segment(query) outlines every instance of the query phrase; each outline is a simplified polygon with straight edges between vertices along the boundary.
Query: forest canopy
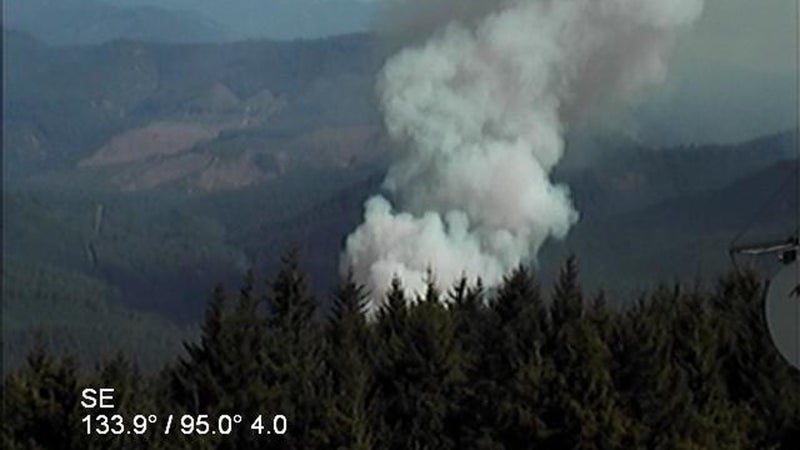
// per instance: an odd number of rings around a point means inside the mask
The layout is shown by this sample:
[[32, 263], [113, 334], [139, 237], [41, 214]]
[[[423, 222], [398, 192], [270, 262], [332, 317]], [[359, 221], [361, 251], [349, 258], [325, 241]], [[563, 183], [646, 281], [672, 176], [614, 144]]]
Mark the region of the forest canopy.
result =
[[[764, 286], [755, 273], [733, 273], [720, 279], [714, 289], [676, 285], [660, 287], [628, 307], [618, 308], [602, 293], [589, 295], [580, 288], [576, 259], [567, 259], [553, 287], [542, 287], [531, 269], [519, 266], [494, 290], [462, 280], [454, 286], [437, 286], [432, 276], [419, 297], [405, 291], [401, 280], [395, 278], [377, 312], [367, 317], [368, 292], [349, 277], [331, 293], [330, 308], [321, 309], [295, 254], [284, 256], [282, 270], [266, 282], [248, 272], [237, 292], [220, 285], [211, 294], [199, 338], [186, 340], [182, 356], [155, 374], [144, 374], [123, 354], [90, 370], [80, 369], [76, 360], [38, 347], [28, 357], [26, 365], [5, 377], [2, 448], [368, 448], [496, 449], [509, 448], [588, 449], [625, 448], [701, 449], [797, 448], [800, 436], [800, 374], [785, 363], [771, 345], [762, 314]], [[226, 436], [203, 434], [88, 435], [81, 420], [88, 412], [79, 405], [82, 387], [112, 386], [117, 391], [115, 408], [103, 414], [209, 415], [242, 414], [245, 423]], [[287, 430], [284, 435], [267, 437], [253, 432], [248, 417], [285, 415]]]

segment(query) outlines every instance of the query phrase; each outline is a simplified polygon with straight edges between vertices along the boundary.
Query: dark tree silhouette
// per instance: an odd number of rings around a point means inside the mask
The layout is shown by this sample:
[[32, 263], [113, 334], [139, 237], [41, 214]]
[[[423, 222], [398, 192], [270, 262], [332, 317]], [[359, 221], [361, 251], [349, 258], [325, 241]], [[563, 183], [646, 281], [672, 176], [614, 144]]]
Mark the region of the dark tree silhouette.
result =
[[[28, 365], [5, 376], [3, 423], [0, 438], [3, 448], [186, 448], [395, 449], [416, 448], [457, 449], [550, 448], [603, 449], [628, 448], [679, 449], [709, 448], [748, 449], [796, 449], [800, 435], [800, 373], [789, 367], [772, 346], [762, 317], [764, 286], [753, 273], [734, 273], [722, 278], [714, 291], [680, 285], [662, 286], [628, 306], [603, 294], [586, 295], [580, 287], [576, 258], [567, 259], [549, 297], [544, 296], [531, 270], [518, 266], [494, 289], [463, 279], [443, 292], [430, 272], [424, 292], [406, 292], [396, 277], [382, 297], [367, 292], [349, 275], [331, 295], [330, 308], [323, 314], [299, 265], [298, 253], [290, 253], [263, 293], [252, 271], [247, 273], [238, 294], [230, 295], [219, 285], [211, 296], [198, 337], [185, 343], [185, 354], [156, 374], [142, 373], [122, 354], [91, 370], [81, 371], [72, 359], [53, 356], [41, 345], [28, 356]], [[87, 435], [80, 419], [87, 413], [78, 405], [82, 386], [112, 385], [117, 391], [114, 414], [200, 415], [241, 414], [246, 418], [229, 436], [185, 434], [133, 436]], [[259, 414], [268, 422], [274, 413], [286, 415], [289, 428], [284, 436], [260, 436], [249, 426]]]

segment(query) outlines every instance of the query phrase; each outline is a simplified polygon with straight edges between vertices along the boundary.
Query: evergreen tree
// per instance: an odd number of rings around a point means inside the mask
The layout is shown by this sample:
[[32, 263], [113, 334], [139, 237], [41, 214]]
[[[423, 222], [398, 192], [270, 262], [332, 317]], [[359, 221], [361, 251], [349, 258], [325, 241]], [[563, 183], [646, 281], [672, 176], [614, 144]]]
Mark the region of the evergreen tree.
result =
[[[206, 314], [199, 343], [186, 344], [187, 355], [171, 373], [172, 385], [170, 401], [167, 409], [176, 414], [206, 414], [213, 418], [223, 414], [242, 414], [246, 417], [252, 417], [263, 412], [262, 407], [274, 397], [274, 389], [263, 376], [269, 363], [264, 356], [265, 337], [267, 330], [266, 321], [259, 309], [259, 302], [253, 293], [254, 277], [252, 272], [248, 272], [243, 283], [238, 300], [233, 304], [221, 285], [216, 287]], [[246, 427], [237, 427], [237, 433], [224, 439], [220, 436], [185, 437], [186, 445], [218, 445], [222, 448], [235, 448], [253, 444], [259, 439]]]
[[[585, 305], [574, 257], [564, 264], [547, 308], [533, 275], [521, 266], [508, 275], [491, 296], [479, 283], [471, 287], [464, 278], [443, 295], [429, 273], [426, 290], [411, 301], [396, 277], [379, 308], [367, 319], [368, 300], [363, 288], [347, 277], [333, 294], [329, 320], [323, 325], [318, 319], [318, 308], [294, 253], [284, 257], [283, 266], [266, 293], [257, 292], [254, 273], [247, 273], [238, 295], [229, 295], [219, 285], [211, 296], [198, 340], [186, 342], [186, 354], [157, 374], [143, 374], [122, 354], [82, 374], [73, 359], [53, 357], [40, 345], [29, 356], [26, 366], [7, 375], [4, 381], [4, 413], [0, 439], [3, 448], [304, 448], [466, 448], [685, 449], [708, 448], [797, 448], [800, 422], [800, 373], [789, 367], [773, 347], [763, 317], [764, 285], [752, 274], [730, 274], [710, 293], [700, 287], [662, 286], [629, 307], [617, 298], [609, 308], [602, 293]], [[109, 414], [208, 415], [211, 422], [222, 414], [243, 414], [245, 419], [231, 435], [84, 435], [81, 420], [88, 412], [79, 406], [81, 388], [103, 386], [115, 387], [115, 409], [102, 412]], [[248, 426], [259, 413], [268, 429], [273, 414], [286, 414], [289, 427], [286, 436], [260, 436]]]
[[[102, 414], [109, 416], [118, 415], [129, 420], [138, 414], [156, 413], [156, 406], [152, 399], [145, 391], [146, 387], [142, 381], [142, 376], [138, 368], [126, 358], [124, 354], [119, 353], [113, 358], [99, 366], [96, 370], [96, 374], [88, 385], [94, 387], [110, 387], [114, 389], [114, 408], [103, 410]], [[153, 448], [159, 439], [154, 434], [144, 435], [131, 435], [127, 434], [117, 435], [111, 433], [105, 435], [95, 434], [86, 438], [91, 444], [88, 448], [119, 449], [121, 450], [144, 445]]]
[[449, 309], [456, 325], [456, 331], [465, 353], [468, 370], [477, 370], [482, 351], [483, 340], [489, 325], [489, 310], [485, 302], [485, 293], [482, 283], [479, 278], [475, 286], [468, 286], [466, 278], [461, 278], [451, 289], [448, 295], [449, 299]]
[[371, 337], [365, 316], [368, 300], [363, 286], [356, 284], [351, 272], [333, 294], [332, 318], [329, 328], [330, 345], [327, 352], [328, 364], [331, 370], [330, 381], [330, 390], [327, 394], [325, 423], [329, 448], [370, 449], [375, 447], [374, 424], [375, 409], [373, 399], [374, 383], [367, 353]]
[[489, 391], [490, 386], [488, 382], [491, 378], [490, 374], [486, 374], [486, 354], [484, 350], [486, 335], [495, 331], [491, 314], [486, 302], [486, 294], [480, 278], [473, 287], [468, 285], [466, 278], [462, 278], [454, 285], [449, 294], [450, 312], [456, 325], [456, 334], [461, 347], [464, 360], [464, 372], [468, 382], [462, 384], [457, 395], [458, 406], [455, 421], [458, 425], [458, 429], [454, 431], [457, 448], [490, 448], [498, 443], [493, 440], [494, 421], [496, 417], [496, 411], [493, 407], [496, 400]]
[[618, 324], [616, 319], [617, 317], [607, 304], [607, 299], [605, 293], [599, 292], [594, 298], [587, 312], [587, 317], [592, 324], [597, 330], [604, 342], [610, 345], [615, 331]]
[[229, 372], [233, 369], [235, 362], [229, 359], [229, 348], [236, 346], [230, 342], [228, 330], [225, 323], [226, 319], [227, 296], [222, 285], [216, 285], [201, 328], [200, 343], [188, 342], [184, 344], [187, 357], [179, 360], [177, 367], [172, 372], [172, 400], [178, 405], [188, 408], [187, 412], [195, 413], [206, 412], [222, 402], [226, 394], [226, 386], [222, 384], [227, 379], [232, 379]]
[[60, 358], [50, 355], [41, 342], [37, 343], [27, 359], [26, 367], [8, 376], [4, 384], [3, 448], [14, 449], [84, 448], [88, 446], [86, 439], [84, 424], [80, 421], [87, 412], [80, 406], [79, 399], [82, 387], [74, 360], [68, 357]]
[[642, 298], [637, 304], [620, 318], [620, 323], [613, 334], [610, 346], [613, 355], [612, 370], [615, 385], [628, 416], [637, 419], [636, 423], [630, 430], [635, 447], [654, 448], [662, 448], [669, 430], [669, 422], [688, 407], [688, 388], [684, 372], [670, 364], [672, 349], [672, 337], [670, 328], [660, 304], [650, 303]]
[[559, 334], [559, 329], [565, 325], [580, 319], [583, 315], [584, 309], [582, 293], [578, 285], [578, 272], [577, 261], [574, 255], [568, 258], [561, 270], [558, 281], [556, 284], [550, 311], [553, 326], [555, 335]]
[[384, 299], [376, 314], [376, 322], [373, 326], [375, 331], [375, 341], [369, 351], [377, 396], [377, 409], [380, 420], [377, 425], [378, 447], [383, 448], [390, 448], [396, 440], [395, 435], [399, 433], [397, 423], [400, 419], [398, 417], [403, 405], [401, 397], [403, 393], [403, 387], [401, 381], [396, 378], [396, 365], [403, 363], [397, 360], [407, 352], [406, 332], [409, 310], [404, 289], [399, 277], [395, 276], [392, 280], [390, 287], [385, 294]]
[[497, 331], [488, 337], [495, 341], [488, 344], [496, 346], [491, 353], [496, 357], [490, 370], [494, 376], [502, 378], [512, 375], [515, 370], [526, 363], [529, 358], [537, 353], [539, 348], [543, 345], [548, 325], [544, 303], [541, 297], [540, 287], [529, 270], [519, 265], [503, 282], [499, 287], [495, 298], [491, 305], [493, 314], [492, 325]]
[[763, 314], [763, 305], [765, 294], [764, 286], [752, 272], [732, 273], [721, 280], [711, 299], [712, 314], [720, 318], [721, 340], [719, 347], [721, 351], [721, 372], [725, 378], [727, 392], [726, 397], [737, 404], [749, 414], [748, 442], [751, 447], [763, 447], [779, 445], [785, 448], [793, 448], [800, 444], [797, 440], [791, 442], [800, 422], [800, 379], [776, 351], [769, 335]]
[[550, 388], [546, 401], [544, 420], [551, 431], [545, 442], [552, 448], [610, 449], [630, 446], [630, 420], [625, 415], [614, 387], [610, 370], [612, 354], [600, 331], [591, 318], [583, 315], [583, 295], [577, 279], [577, 266], [574, 257], [570, 257], [563, 267], [556, 285], [551, 305], [552, 329], [549, 345], [554, 370], [553, 377], [545, 381]]
[[[454, 430], [459, 426], [455, 422], [460, 386], [465, 382], [462, 353], [456, 335], [454, 320], [442, 303], [433, 280], [429, 278], [425, 297], [407, 310], [403, 327], [394, 329], [397, 322], [386, 328], [381, 340], [376, 369], [376, 379], [380, 395], [380, 415], [384, 420], [384, 428], [388, 433], [380, 444], [380, 448], [429, 448], [446, 449], [455, 447]], [[394, 305], [403, 293], [396, 284], [388, 295], [397, 295]], [[383, 320], [392, 320], [396, 309], [383, 316]], [[386, 304], [393, 304], [391, 297]]]
[[379, 327], [385, 332], [396, 333], [402, 328], [407, 317], [408, 307], [406, 296], [400, 278], [396, 276], [392, 279], [390, 287], [385, 296], [385, 300], [378, 311], [378, 319]]
[[271, 284], [271, 294], [267, 299], [271, 328], [293, 335], [291, 341], [297, 341], [300, 335], [307, 331], [316, 330], [319, 325], [313, 321], [317, 308], [316, 300], [310, 295], [305, 275], [300, 269], [300, 258], [298, 250], [294, 249], [282, 257], [282, 267], [275, 279]]
[[549, 432], [546, 425], [541, 419], [545, 381], [550, 375], [552, 369], [551, 365], [542, 354], [547, 326], [546, 313], [539, 286], [527, 268], [520, 266], [503, 280], [491, 305], [491, 315], [481, 351], [484, 357], [481, 362], [479, 383], [481, 395], [477, 403], [480, 407], [477, 419], [491, 425], [489, 429], [482, 430], [481, 445], [487, 447], [499, 444], [509, 448], [532, 445], [542, 440]]
[[302, 449], [325, 445], [323, 408], [319, 407], [324, 401], [327, 372], [322, 325], [315, 319], [317, 308], [316, 301], [309, 291], [305, 275], [300, 269], [298, 251], [292, 251], [282, 258], [282, 267], [271, 285], [271, 291], [266, 300], [269, 313], [268, 327], [262, 354], [267, 363], [263, 367], [264, 382], [274, 391], [264, 404], [274, 411], [286, 414], [290, 430], [280, 439], [273, 438], [269, 443], [279, 448]]
[[336, 346], [343, 347], [347, 343], [358, 342], [367, 337], [368, 330], [366, 316], [368, 305], [368, 297], [363, 286], [356, 283], [352, 272], [349, 272], [346, 278], [339, 286], [333, 295], [332, 316], [330, 327], [331, 338]]

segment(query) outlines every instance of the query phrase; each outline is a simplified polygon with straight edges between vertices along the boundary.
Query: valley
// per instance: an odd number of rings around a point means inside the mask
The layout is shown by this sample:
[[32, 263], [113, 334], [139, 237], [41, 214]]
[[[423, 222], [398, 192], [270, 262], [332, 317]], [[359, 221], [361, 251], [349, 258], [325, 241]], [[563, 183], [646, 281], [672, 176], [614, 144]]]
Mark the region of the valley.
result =
[[[151, 369], [180, 351], [180, 340], [192, 335], [216, 282], [234, 289], [249, 267], [268, 277], [276, 271], [282, 252], [298, 248], [316, 295], [326, 300], [336, 280], [343, 240], [361, 220], [364, 199], [379, 190], [393, 153], [373, 97], [373, 80], [389, 48], [370, 35], [358, 34], [318, 40], [285, 42], [251, 41], [226, 44], [158, 44], [121, 40], [99, 45], [52, 47], [22, 33], [4, 29], [8, 56], [20, 63], [9, 66], [4, 125], [4, 324], [10, 368], [19, 363], [37, 337], [52, 341], [90, 361], [123, 348]], [[656, 146], [610, 134], [589, 145], [568, 134], [566, 155], [552, 176], [568, 187], [581, 219], [563, 242], [548, 241], [533, 266], [541, 280], [552, 280], [561, 262], [572, 252], [578, 255], [583, 283], [591, 290], [603, 285], [631, 301], [658, 283], [717, 275], [730, 269], [727, 246], [761, 208], [745, 239], [790, 233], [796, 193], [780, 186], [793, 186], [797, 172], [792, 160], [797, 133], [789, 130], [726, 145]]]

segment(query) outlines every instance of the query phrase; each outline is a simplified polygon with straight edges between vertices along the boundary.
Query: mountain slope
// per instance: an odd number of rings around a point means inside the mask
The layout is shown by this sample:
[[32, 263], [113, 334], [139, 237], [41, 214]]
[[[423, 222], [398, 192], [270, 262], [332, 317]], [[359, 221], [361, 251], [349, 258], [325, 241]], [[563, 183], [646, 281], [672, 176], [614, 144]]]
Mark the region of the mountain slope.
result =
[[197, 12], [171, 10], [152, 5], [120, 7], [98, 0], [6, 0], [4, 4], [5, 12], [5, 21], [4, 26], [25, 31], [50, 44], [59, 45], [97, 44], [123, 38], [155, 42], [218, 42], [227, 38], [223, 27]]
[[[110, 148], [142, 148], [154, 155], [170, 152], [184, 154], [200, 145], [205, 165], [223, 151], [230, 160], [237, 152], [225, 152], [233, 140], [247, 140], [252, 151], [241, 157], [273, 162], [297, 143], [319, 141], [315, 134], [324, 133], [333, 141], [343, 139], [339, 146], [359, 149], [358, 140], [372, 139], [373, 131], [353, 133], [358, 127], [378, 127], [378, 115], [372, 101], [372, 79], [380, 63], [372, 38], [363, 34], [321, 40], [284, 43], [262, 41], [219, 45], [171, 45], [118, 41], [98, 46], [57, 48], [40, 45], [23, 34], [7, 32], [8, 50], [7, 92], [4, 122], [4, 145], [7, 157], [6, 173], [16, 179], [56, 170], [71, 178], [81, 175], [71, 171], [82, 161], [107, 158]], [[138, 137], [157, 127], [168, 147], [177, 146], [180, 150], [149, 148]], [[103, 181], [121, 187], [114, 179], [132, 175], [120, 164]], [[183, 129], [203, 130], [198, 138], [188, 138]], [[134, 170], [146, 171], [154, 168], [148, 165]], [[129, 155], [121, 159], [143, 160]]]
[[[670, 198], [609, 217], [601, 217], [585, 214], [564, 242], [553, 242], [542, 252], [541, 265], [548, 277], [553, 277], [559, 260], [574, 252], [581, 259], [585, 282], [591, 286], [603, 285], [625, 290], [651, 287], [654, 283], [672, 280], [683, 280], [718, 275], [731, 267], [728, 249], [737, 237], [738, 244], [785, 239], [794, 232], [797, 222], [797, 160], [783, 160], [761, 169], [755, 169], [719, 188], [713, 187]], [[698, 173], [690, 182], [702, 181], [703, 177]], [[719, 165], [724, 166], [726, 161], [718, 155]], [[738, 152], [733, 151], [727, 158], [736, 158]], [[772, 261], [766, 261], [745, 261], [749, 263]]]

